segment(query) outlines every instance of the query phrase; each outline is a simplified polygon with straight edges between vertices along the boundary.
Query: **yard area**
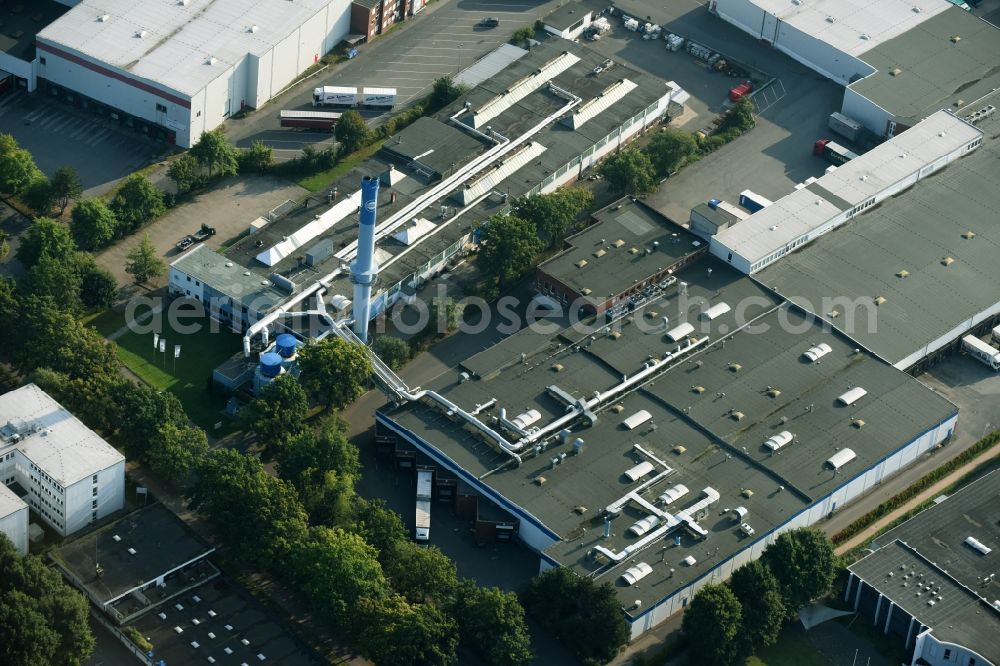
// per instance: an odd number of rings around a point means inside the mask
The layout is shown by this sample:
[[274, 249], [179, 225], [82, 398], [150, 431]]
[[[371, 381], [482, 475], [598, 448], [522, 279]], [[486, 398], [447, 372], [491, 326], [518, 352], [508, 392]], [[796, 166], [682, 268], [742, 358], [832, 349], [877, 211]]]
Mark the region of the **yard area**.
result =
[[746, 666], [830, 666], [831, 662], [805, 639], [804, 635], [800, 632], [792, 631], [786, 629], [782, 634], [776, 644], [747, 659]]
[[[186, 330], [198, 328], [195, 332], [182, 333], [175, 330], [164, 316], [159, 327], [152, 327], [166, 340], [164, 354], [153, 348], [154, 333], [129, 331], [117, 338], [119, 356], [125, 366], [149, 385], [172, 393], [178, 397], [191, 420], [206, 430], [209, 435], [217, 437], [232, 432], [235, 424], [221, 413], [226, 403], [224, 396], [213, 394], [208, 390], [212, 369], [241, 349], [241, 337], [207, 319], [185, 320], [178, 326]], [[109, 330], [115, 330], [125, 324], [123, 314], [116, 311], [117, 321], [113, 324], [109, 315], [97, 318], [98, 329], [105, 333]], [[180, 358], [174, 358], [174, 345], [181, 345]], [[220, 422], [224, 423], [218, 430], [214, 425]]]

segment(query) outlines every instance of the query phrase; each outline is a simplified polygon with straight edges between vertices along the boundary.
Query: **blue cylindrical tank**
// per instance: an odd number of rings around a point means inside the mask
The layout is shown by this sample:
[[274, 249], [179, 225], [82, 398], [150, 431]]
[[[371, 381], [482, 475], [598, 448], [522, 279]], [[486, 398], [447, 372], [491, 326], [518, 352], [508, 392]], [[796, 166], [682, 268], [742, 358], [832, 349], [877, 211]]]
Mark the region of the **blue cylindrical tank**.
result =
[[270, 378], [276, 377], [280, 374], [282, 366], [282, 357], [278, 354], [273, 352], [269, 352], [262, 355], [260, 359], [260, 371], [262, 376]]
[[276, 337], [275, 350], [283, 359], [291, 358], [295, 353], [297, 345], [297, 340], [294, 335], [286, 333], [285, 334], [281, 334]]

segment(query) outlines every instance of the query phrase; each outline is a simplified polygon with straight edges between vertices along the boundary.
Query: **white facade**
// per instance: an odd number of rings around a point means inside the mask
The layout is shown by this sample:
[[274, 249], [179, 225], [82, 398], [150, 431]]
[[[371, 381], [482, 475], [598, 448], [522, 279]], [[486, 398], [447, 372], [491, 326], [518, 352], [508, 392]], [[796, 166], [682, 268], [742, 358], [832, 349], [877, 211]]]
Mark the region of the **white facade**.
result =
[[121, 509], [124, 503], [124, 456], [117, 451], [33, 383], [0, 396], [0, 478], [8, 485], [15, 481], [27, 489], [30, 507], [51, 527], [62, 536], [71, 534]]
[[243, 107], [260, 107], [344, 38], [349, 32], [351, 0], [209, 0], [145, 0], [139, 4], [130, 0], [84, 0], [37, 35], [36, 76], [173, 132], [178, 146], [189, 147], [203, 131], [212, 130]]
[[592, 12], [586, 10], [579, 20], [564, 28], [561, 28], [544, 23], [544, 29], [548, 32], [562, 38], [572, 40], [576, 40], [589, 27], [592, 22]]
[[6, 535], [12, 542], [16, 550], [23, 555], [28, 553], [28, 532], [29, 516], [28, 505], [4, 485], [0, 483], [0, 532]]

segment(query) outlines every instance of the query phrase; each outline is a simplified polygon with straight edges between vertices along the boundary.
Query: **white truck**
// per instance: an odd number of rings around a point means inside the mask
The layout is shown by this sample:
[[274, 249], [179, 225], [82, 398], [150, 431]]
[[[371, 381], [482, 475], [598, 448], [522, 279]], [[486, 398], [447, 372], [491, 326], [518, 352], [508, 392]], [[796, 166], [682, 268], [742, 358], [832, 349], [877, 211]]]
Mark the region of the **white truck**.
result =
[[396, 88], [363, 87], [360, 99], [360, 104], [365, 107], [383, 109], [391, 109], [395, 104], [397, 93]]
[[335, 106], [352, 107], [357, 105], [358, 101], [358, 91], [356, 87], [342, 86], [324, 86], [314, 88], [312, 106]]
[[418, 543], [425, 544], [429, 541], [431, 506], [432, 492], [433, 470], [427, 469], [417, 469], [417, 484], [415, 514], [415, 539]]
[[991, 336], [993, 342], [1000, 342], [1000, 326], [992, 328]]
[[1000, 371], [1000, 350], [993, 346], [984, 342], [974, 335], [968, 335], [962, 338], [962, 349], [971, 356], [988, 366], [995, 371]]

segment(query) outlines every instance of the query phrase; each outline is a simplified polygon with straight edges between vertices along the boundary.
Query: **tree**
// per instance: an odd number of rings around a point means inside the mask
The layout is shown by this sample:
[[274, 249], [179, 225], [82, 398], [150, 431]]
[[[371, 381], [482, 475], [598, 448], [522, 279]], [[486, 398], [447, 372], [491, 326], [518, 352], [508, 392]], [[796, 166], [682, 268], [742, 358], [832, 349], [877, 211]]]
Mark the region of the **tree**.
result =
[[289, 574], [295, 586], [303, 594], [314, 611], [334, 627], [345, 630], [351, 626], [353, 612], [360, 599], [381, 600], [389, 596], [389, 587], [377, 558], [377, 552], [358, 536], [338, 528], [314, 527], [309, 529], [308, 536], [293, 551], [288, 567]]
[[218, 533], [239, 558], [251, 565], [282, 566], [293, 551], [297, 549], [305, 538], [307, 530], [307, 516], [294, 489], [285, 481], [268, 474], [259, 460], [235, 450], [226, 448], [212, 450], [199, 468], [200, 476], [190, 491], [191, 506], [212, 521]]
[[35, 219], [22, 236], [16, 252], [17, 259], [26, 269], [35, 265], [44, 252], [57, 261], [69, 261], [76, 250], [76, 246], [68, 228], [64, 225], [48, 217], [40, 217]]
[[368, 500], [355, 496], [353, 508], [354, 520], [352, 529], [379, 552], [380, 562], [386, 563], [396, 542], [407, 539], [408, 535], [399, 514], [387, 508], [383, 500]]
[[104, 247], [112, 241], [118, 232], [119, 223], [114, 214], [103, 198], [97, 197], [83, 200], [76, 205], [71, 214], [71, 221], [70, 230], [77, 245], [83, 250], [94, 251]]
[[620, 647], [629, 639], [629, 630], [621, 611], [621, 606], [614, 589], [610, 583], [597, 584], [593, 579], [581, 577], [563, 567], [554, 567], [532, 579], [524, 596], [525, 608], [539, 623], [575, 655], [588, 664], [606, 663], [617, 655]]
[[43, 175], [39, 175], [26, 185], [21, 194], [21, 198], [26, 204], [39, 215], [46, 216], [50, 214], [55, 198], [52, 186], [49, 180]]
[[756, 123], [754, 116], [754, 108], [753, 103], [749, 97], [741, 97], [727, 113], [719, 127], [720, 132], [734, 131], [737, 136], [753, 128]]
[[786, 613], [777, 579], [763, 562], [756, 560], [741, 567], [734, 572], [730, 582], [731, 589], [742, 606], [742, 627], [754, 653], [776, 643], [785, 619]]
[[636, 196], [647, 194], [656, 189], [655, 170], [651, 161], [645, 154], [633, 148], [627, 148], [607, 158], [600, 168], [600, 173], [607, 181], [612, 192]]
[[374, 353], [393, 370], [399, 370], [409, 360], [411, 351], [408, 343], [404, 339], [389, 335], [380, 335], [375, 341], [372, 346]]
[[105, 309], [113, 306], [118, 290], [118, 284], [116, 278], [107, 270], [97, 265], [91, 254], [77, 252], [77, 271], [80, 277], [79, 292], [79, 298], [84, 308], [89, 309]]
[[114, 397], [124, 392], [132, 383], [119, 375], [100, 373], [84, 377], [71, 378], [64, 373], [46, 368], [39, 368], [32, 373], [31, 380], [69, 411], [77, 416], [92, 429], [113, 433], [118, 424], [118, 412]]
[[455, 84], [454, 80], [450, 75], [446, 75], [435, 80], [428, 100], [428, 111], [433, 112], [438, 110], [446, 106], [458, 98], [466, 90], [463, 86]]
[[4, 259], [9, 255], [10, 251], [10, 246], [8, 233], [4, 230], [0, 230], [0, 260]]
[[513, 202], [512, 214], [533, 224], [539, 237], [551, 248], [555, 248], [562, 242], [568, 231], [572, 228], [577, 216], [593, 204], [594, 197], [591, 191], [580, 188], [562, 187], [552, 193], [518, 198]]
[[459, 624], [460, 645], [477, 653], [490, 666], [517, 666], [530, 663], [533, 659], [524, 609], [515, 594], [495, 587], [480, 587], [470, 580], [463, 580], [459, 585], [451, 615], [456, 618]]
[[785, 608], [789, 613], [793, 613], [813, 599], [828, 592], [833, 582], [835, 557], [832, 544], [822, 531], [811, 528], [798, 528], [782, 534], [763, 551], [762, 559], [777, 580], [781, 590]]
[[27, 278], [24, 282], [24, 289], [27, 294], [50, 300], [58, 309], [78, 315], [83, 307], [80, 298], [81, 277], [75, 263], [53, 259], [47, 252], [42, 254], [37, 263], [29, 270]]
[[246, 427], [255, 434], [262, 446], [279, 448], [302, 431], [309, 410], [308, 397], [298, 380], [290, 375], [286, 374], [278, 377], [260, 391], [256, 398], [247, 405], [241, 412]]
[[171, 162], [166, 175], [174, 182], [178, 192], [183, 193], [190, 191], [198, 182], [200, 178], [198, 171], [199, 164], [197, 159], [188, 153], [181, 156]]
[[127, 177], [111, 202], [111, 208], [119, 222], [119, 235], [123, 235], [128, 232], [138, 228], [147, 222], [161, 215], [165, 209], [162, 193], [143, 174], [134, 174]]
[[433, 603], [439, 607], [446, 607], [452, 602], [458, 583], [457, 572], [454, 562], [434, 546], [424, 548], [409, 540], [400, 540], [395, 543], [386, 561], [385, 571], [391, 582], [394, 590], [403, 595], [410, 603]]
[[161, 275], [165, 272], [166, 266], [160, 258], [150, 241], [147, 232], [138, 246], [128, 252], [126, 259], [125, 271], [134, 277], [136, 283], [141, 284]]
[[298, 361], [301, 373], [300, 380], [307, 391], [315, 400], [325, 405], [327, 409], [334, 408], [340, 409], [351, 403], [365, 392], [370, 377], [373, 371], [367, 348], [362, 345], [348, 342], [340, 338], [331, 337], [305, 345], [299, 352]]
[[701, 662], [711, 666], [731, 666], [742, 665], [748, 654], [749, 645], [742, 632], [742, 608], [739, 601], [728, 586], [724, 585], [709, 584], [700, 589], [686, 609], [682, 621], [682, 632], [689, 637], [691, 644], [699, 645], [699, 655]]
[[179, 426], [173, 423], [165, 423], [157, 428], [146, 451], [145, 460], [153, 472], [166, 480], [181, 480], [199, 465], [209, 450], [205, 431], [200, 428], [184, 425]]
[[162, 428], [170, 426], [179, 429], [187, 426], [187, 417], [181, 404], [175, 395], [144, 385], [129, 383], [115, 394], [112, 403], [119, 414], [116, 423], [118, 444], [124, 449], [128, 458], [145, 459], [154, 439]]
[[696, 153], [698, 148], [696, 139], [692, 134], [673, 128], [665, 128], [654, 136], [647, 147], [646, 152], [655, 169], [657, 176], [665, 177], [679, 169], [692, 156]]
[[256, 140], [251, 143], [250, 147], [243, 152], [242, 156], [244, 166], [248, 169], [263, 175], [273, 162], [273, 148], [260, 140]]
[[81, 195], [83, 190], [81, 182], [75, 169], [70, 166], [62, 166], [53, 175], [50, 182], [52, 195], [55, 201], [60, 207], [60, 214], [64, 213], [66, 208], [71, 200], [78, 199]]
[[542, 244], [533, 225], [524, 219], [512, 216], [494, 216], [487, 223], [481, 234], [478, 260], [480, 269], [485, 275], [496, 280], [501, 286], [519, 277], [531, 266], [535, 256], [542, 248]]
[[190, 155], [196, 159], [199, 164], [207, 169], [209, 178], [216, 174], [220, 177], [236, 175], [238, 171], [239, 151], [227, 139], [221, 129], [203, 132], [197, 143], [190, 150]]
[[528, 40], [534, 38], [535, 34], [535, 29], [531, 26], [523, 26], [514, 32], [510, 38], [509, 43], [516, 46], [521, 46]]
[[60, 310], [51, 299], [25, 293], [20, 299], [19, 324], [10, 330], [13, 344], [13, 359], [24, 373], [43, 366], [65, 374], [73, 379], [98, 375], [117, 374], [120, 368], [114, 344], [107, 341], [97, 331], [82, 324], [70, 313]]
[[35, 163], [32, 156], [27, 150], [20, 148], [13, 136], [7, 133], [0, 133], [0, 192], [15, 194], [22, 192], [31, 182], [42, 175]]
[[6, 535], [0, 533], [0, 597], [0, 624], [3, 628], [4, 640], [0, 640], [0, 663], [16, 666], [47, 666], [51, 664], [77, 666], [87, 660], [94, 648], [95, 641], [88, 624], [88, 603], [82, 594], [64, 584], [59, 574], [45, 565], [39, 557], [31, 555], [21, 556]]
[[361, 599], [357, 611], [360, 627], [356, 633], [359, 650], [362, 656], [382, 666], [448, 666], [456, 662], [457, 630], [455, 622], [434, 606], [421, 604], [410, 604], [402, 597], [395, 595], [383, 600]]
[[334, 471], [343, 476], [358, 477], [361, 467], [358, 448], [347, 438], [347, 424], [339, 417], [335, 415], [324, 420], [318, 430], [304, 430], [294, 437], [287, 440], [287, 444], [279, 449], [276, 455], [279, 473], [284, 478], [296, 483], [296, 480], [314, 470], [322, 472]]
[[370, 139], [370, 131], [363, 117], [355, 111], [349, 110], [342, 114], [335, 127], [335, 137], [341, 144], [343, 154], [350, 153], [367, 144]]

